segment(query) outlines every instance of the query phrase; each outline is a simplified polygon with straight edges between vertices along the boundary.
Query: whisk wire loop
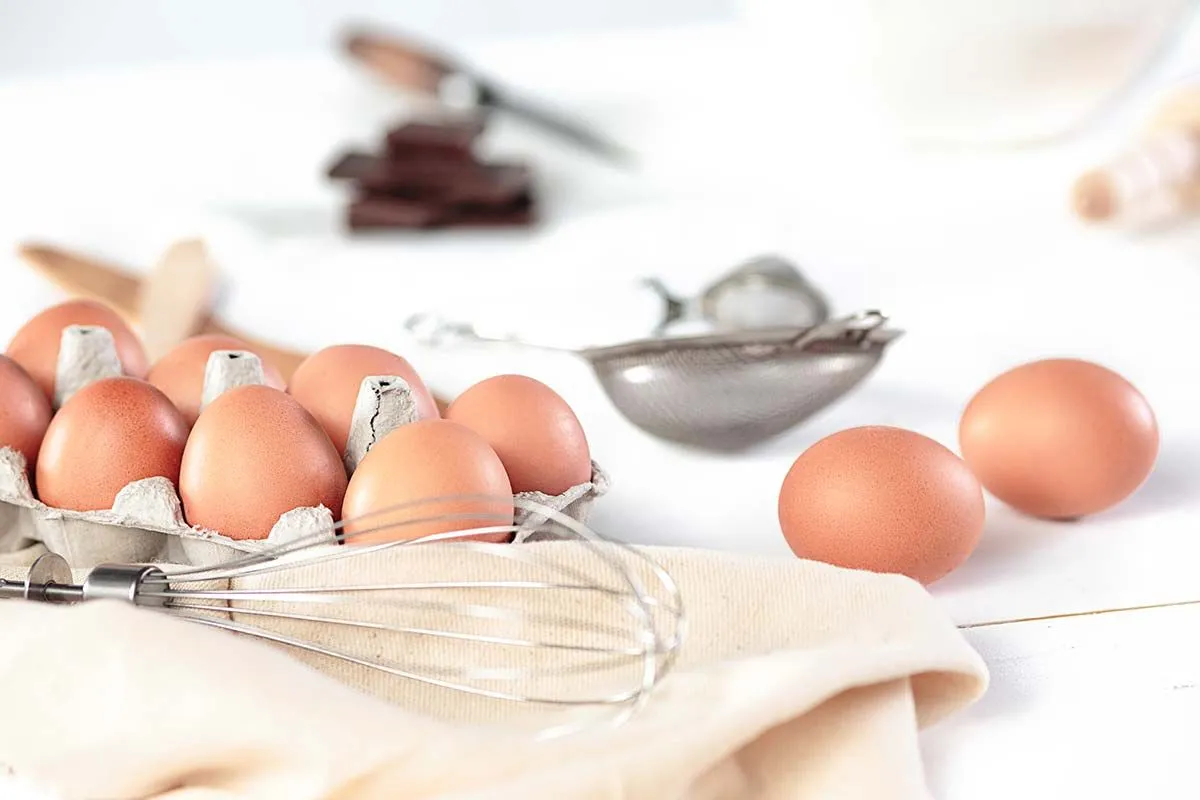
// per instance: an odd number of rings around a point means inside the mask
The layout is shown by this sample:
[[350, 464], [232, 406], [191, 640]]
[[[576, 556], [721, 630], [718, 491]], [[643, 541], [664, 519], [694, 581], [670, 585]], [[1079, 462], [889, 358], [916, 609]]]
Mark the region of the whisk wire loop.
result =
[[[639, 710], [675, 662], [687, 632], [681, 596], [669, 574], [644, 552], [600, 535], [568, 515], [527, 498], [462, 495], [403, 504], [330, 525], [218, 564], [171, 568], [148, 565], [100, 565], [79, 586], [69, 583], [70, 572], [60, 555], [43, 555], [24, 582], [0, 582], [0, 597], [74, 603], [102, 597], [123, 600], [202, 625], [286, 647], [304, 661], [331, 665], [332, 672], [374, 692], [436, 714], [462, 709], [471, 717], [480, 716], [476, 702], [496, 701], [505, 709], [494, 714], [500, 720], [523, 716], [536, 706], [565, 716], [535, 730], [539, 739], [560, 736], [600, 723], [619, 725]], [[501, 545], [495, 537], [547, 532], [552, 540]], [[521, 523], [489, 506], [528, 512]]]

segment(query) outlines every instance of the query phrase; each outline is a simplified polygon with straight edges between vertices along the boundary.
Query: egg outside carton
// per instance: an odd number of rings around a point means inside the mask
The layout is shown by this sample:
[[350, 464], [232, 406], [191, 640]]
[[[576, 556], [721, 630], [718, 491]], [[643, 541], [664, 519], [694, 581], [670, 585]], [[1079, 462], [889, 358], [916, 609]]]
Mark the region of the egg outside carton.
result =
[[[217, 532], [190, 526], [185, 520], [177, 488], [167, 477], [152, 477], [131, 482], [118, 493], [110, 510], [80, 511], [50, 507], [35, 497], [22, 454], [7, 446], [0, 450], [0, 563], [27, 562], [44, 548], [63, 557], [75, 568], [86, 569], [108, 562], [168, 564], [203, 567], [224, 563], [239, 555], [261, 552], [298, 539], [320, 538], [320, 532], [327, 532], [329, 546], [336, 546], [335, 522], [331, 510], [322, 506], [296, 508], [281, 515], [265, 540], [236, 540]], [[373, 444], [399, 426], [417, 420], [415, 400], [408, 384], [398, 376], [374, 376], [363, 379], [343, 460], [351, 473]], [[55, 408], [92, 381], [123, 374], [111, 333], [101, 327], [76, 325], [64, 329], [57, 368]], [[584, 524], [594, 500], [609, 490], [609, 476], [593, 460], [591, 479], [554, 497], [540, 492], [520, 492], [515, 497], [531, 502], [518, 509], [514, 522], [522, 529], [512, 543], [559, 538], [542, 514], [527, 506], [545, 507]], [[250, 351], [213, 351], [206, 366], [202, 408], [226, 391], [239, 386], [265, 384], [262, 362]]]

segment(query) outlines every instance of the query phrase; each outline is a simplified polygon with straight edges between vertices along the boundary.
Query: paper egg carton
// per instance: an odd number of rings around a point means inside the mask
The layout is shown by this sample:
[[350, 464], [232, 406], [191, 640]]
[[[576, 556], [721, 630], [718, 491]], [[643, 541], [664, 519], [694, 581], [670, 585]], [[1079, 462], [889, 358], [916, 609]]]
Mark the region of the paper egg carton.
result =
[[[87, 569], [104, 562], [151, 563], [210, 566], [302, 538], [319, 542], [318, 533], [324, 533], [330, 545], [336, 543], [333, 513], [325, 506], [296, 508], [282, 515], [264, 540], [239, 540], [186, 524], [177, 487], [166, 477], [153, 477], [128, 483], [118, 494], [111, 509], [85, 512], [48, 507], [33, 495], [23, 455], [8, 446], [0, 448], [0, 552], [12, 553], [38, 543], [63, 556], [74, 568]], [[363, 379], [343, 460], [351, 473], [375, 442], [399, 426], [417, 420], [415, 400], [408, 384], [398, 376], [376, 376]], [[71, 326], [63, 331], [56, 381], [55, 407], [92, 381], [123, 374], [112, 337], [106, 329], [93, 326]], [[228, 389], [244, 385], [265, 383], [261, 360], [247, 351], [214, 351], [206, 364], [202, 408]], [[555, 497], [532, 491], [515, 495], [584, 523], [594, 499], [608, 491], [608, 475], [593, 461], [591, 479]], [[518, 533], [514, 543], [557, 536], [542, 525], [546, 517], [518, 507], [515, 523], [528, 529]]]

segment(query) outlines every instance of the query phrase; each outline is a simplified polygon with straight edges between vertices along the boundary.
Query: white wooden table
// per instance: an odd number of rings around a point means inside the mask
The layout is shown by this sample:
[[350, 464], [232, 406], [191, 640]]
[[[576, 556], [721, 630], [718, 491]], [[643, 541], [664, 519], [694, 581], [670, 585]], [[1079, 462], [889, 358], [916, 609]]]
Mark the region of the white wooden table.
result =
[[[1027, 359], [1062, 354], [1094, 358], [1125, 374], [1145, 392], [1159, 415], [1163, 449], [1158, 469], [1140, 493], [1115, 511], [1073, 525], [1035, 522], [992, 503], [984, 541], [967, 565], [932, 589], [993, 669], [993, 686], [980, 704], [925, 734], [930, 780], [939, 798], [1194, 797], [1200, 792], [1200, 769], [1191, 751], [1200, 734], [1200, 606], [1116, 612], [1112, 609], [1200, 600], [1200, 389], [1194, 348], [1200, 281], [1200, 240], [1190, 231], [1141, 240], [1083, 228], [1066, 214], [1065, 189], [1077, 171], [1121, 141], [1119, 125], [1047, 149], [988, 153], [907, 152], [861, 124], [851, 104], [816, 76], [796, 76], [796, 86], [767, 104], [738, 35], [721, 29], [492, 46], [474, 54], [502, 76], [574, 107], [645, 154], [640, 175], [618, 174], [505, 122], [488, 142], [495, 151], [531, 155], [544, 177], [547, 222], [536, 234], [440, 234], [372, 242], [348, 240], [336, 232], [338, 192], [323, 179], [323, 168], [344, 144], [372, 145], [403, 104], [360, 74], [329, 59], [188, 67], [0, 85], [0, 240], [43, 235], [144, 269], [173, 235], [210, 234], [229, 278], [221, 313], [250, 332], [310, 348], [334, 341], [371, 340], [405, 353], [434, 386], [450, 394], [495, 371], [526, 371], [555, 385], [576, 408], [615, 484], [593, 519], [604, 532], [636, 542], [703, 546], [789, 557], [774, 516], [778, 487], [790, 463], [810, 442], [843, 427], [876, 422], [911, 427], [953, 446], [958, 413], [972, 392], [995, 373]], [[595, 293], [648, 273], [665, 275], [683, 289], [698, 286], [741, 259], [771, 250], [796, 260], [842, 311], [878, 306], [907, 332], [864, 388], [783, 439], [736, 459], [690, 453], [644, 436], [614, 413], [580, 360], [513, 349], [432, 353], [406, 340], [399, 321], [426, 307], [479, 310], [526, 322], [602, 309]], [[0, 340], [57, 295], [9, 257], [1, 256]], [[491, 292], [534, 287], [549, 277], [557, 288], [501, 306]]]

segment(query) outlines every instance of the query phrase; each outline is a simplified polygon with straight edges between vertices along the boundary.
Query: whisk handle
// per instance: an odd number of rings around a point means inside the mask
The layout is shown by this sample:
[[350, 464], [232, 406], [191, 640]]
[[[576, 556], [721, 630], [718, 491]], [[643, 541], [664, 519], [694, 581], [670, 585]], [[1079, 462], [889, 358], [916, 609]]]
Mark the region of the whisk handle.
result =
[[72, 573], [67, 561], [58, 554], [47, 552], [33, 562], [24, 581], [0, 580], [0, 599], [23, 599], [43, 602], [62, 603], [76, 602], [83, 599], [83, 587], [73, 583]]
[[166, 606], [165, 592], [143, 593], [142, 588], [147, 580], [154, 579], [165, 584], [165, 574], [156, 567], [145, 565], [103, 564], [91, 570], [82, 584], [74, 584], [69, 566], [62, 556], [47, 552], [34, 561], [25, 580], [17, 581], [0, 579], [0, 599], [22, 599], [53, 603], [69, 603], [100, 599], [114, 599], [144, 606]]
[[87, 576], [82, 587], [83, 600], [106, 599], [115, 599], [145, 606], [166, 606], [166, 599], [161, 592], [145, 594], [141, 591], [144, 583], [151, 578], [165, 580], [165, 574], [156, 567], [145, 565], [101, 564], [94, 568]]
[[0, 579], [0, 599], [24, 599], [54, 603], [73, 603], [84, 599], [81, 585], [73, 585], [43, 584]]

